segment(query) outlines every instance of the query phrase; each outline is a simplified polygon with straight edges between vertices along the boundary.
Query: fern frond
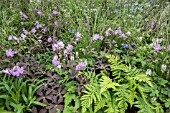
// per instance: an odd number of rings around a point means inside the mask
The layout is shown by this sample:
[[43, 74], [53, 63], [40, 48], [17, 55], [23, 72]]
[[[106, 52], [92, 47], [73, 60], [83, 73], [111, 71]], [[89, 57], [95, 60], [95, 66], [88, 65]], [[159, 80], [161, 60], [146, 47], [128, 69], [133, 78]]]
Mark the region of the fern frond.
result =
[[106, 105], [107, 100], [108, 101], [105, 97], [105, 99], [100, 100], [102, 101], [97, 101], [94, 107], [94, 111], [95, 113]]
[[145, 103], [143, 99], [141, 97], [137, 97], [137, 101], [135, 103], [135, 107], [139, 108], [139, 109], [138, 113], [154, 113], [153, 109]]
[[116, 100], [118, 103], [118, 107], [120, 112], [123, 113], [124, 112], [125, 113], [126, 110], [128, 106], [127, 99], [127, 95], [129, 95], [128, 90], [129, 85], [127, 84], [123, 84], [122, 86], [115, 90], [116, 91], [114, 95], [117, 97]]
[[101, 90], [100, 93], [102, 93], [108, 89], [110, 88], [115, 89], [116, 89], [117, 86], [122, 86], [120, 84], [112, 82], [112, 81], [109, 77], [105, 76], [102, 76], [101, 81], [100, 79], [101, 83], [100, 81]]
[[120, 113], [118, 107], [116, 99], [116, 97], [112, 95], [112, 97], [109, 97], [112, 99], [109, 101], [107, 101], [107, 109], [104, 111], [107, 113]]
[[150, 80], [152, 80], [146, 75], [141, 73], [139, 74], [138, 74], [134, 77], [130, 77], [130, 79], [136, 80], [140, 82], [145, 82], [149, 85], [152, 86], [152, 84]]
[[100, 89], [100, 85], [95, 83], [91, 83], [93, 84], [89, 84], [85, 86], [86, 90], [87, 91], [83, 91], [85, 94], [81, 97], [80, 101], [81, 99], [82, 112], [83, 110], [86, 111], [86, 109], [90, 107], [90, 105], [94, 102], [95, 104], [98, 99], [100, 102], [101, 98]]

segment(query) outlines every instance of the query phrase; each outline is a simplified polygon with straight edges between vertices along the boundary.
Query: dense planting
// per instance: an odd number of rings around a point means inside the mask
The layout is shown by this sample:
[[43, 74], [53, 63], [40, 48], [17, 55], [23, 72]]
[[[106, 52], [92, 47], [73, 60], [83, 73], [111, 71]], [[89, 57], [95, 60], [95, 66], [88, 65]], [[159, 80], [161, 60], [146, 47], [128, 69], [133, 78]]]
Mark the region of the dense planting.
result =
[[170, 112], [170, 22], [170, 3], [165, 0], [103, 0], [25, 0], [12, 0], [14, 1], [1, 0], [0, 3], [0, 78], [0, 113], [166, 113]]

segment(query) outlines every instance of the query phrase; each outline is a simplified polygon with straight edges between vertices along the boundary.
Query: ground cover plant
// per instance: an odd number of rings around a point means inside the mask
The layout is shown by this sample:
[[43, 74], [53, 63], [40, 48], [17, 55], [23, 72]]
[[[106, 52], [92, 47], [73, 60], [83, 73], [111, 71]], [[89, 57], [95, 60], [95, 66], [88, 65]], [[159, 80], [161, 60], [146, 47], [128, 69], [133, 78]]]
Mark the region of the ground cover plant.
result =
[[0, 91], [0, 113], [145, 113], [170, 113], [170, 34], [170, 2], [166, 0], [86, 0], [0, 0]]

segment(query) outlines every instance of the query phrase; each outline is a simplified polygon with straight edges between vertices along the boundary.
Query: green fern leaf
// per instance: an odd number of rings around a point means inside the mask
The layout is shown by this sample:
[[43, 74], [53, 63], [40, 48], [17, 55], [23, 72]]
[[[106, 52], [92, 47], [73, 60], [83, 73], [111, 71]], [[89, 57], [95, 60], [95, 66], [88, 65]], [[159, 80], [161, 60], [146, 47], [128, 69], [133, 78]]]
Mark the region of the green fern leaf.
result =
[[82, 92], [86, 93], [82, 96], [80, 100], [81, 100], [81, 104], [83, 113], [88, 109], [86, 108], [89, 108], [94, 101], [95, 104], [98, 99], [100, 101], [101, 100], [100, 89], [100, 85], [95, 83], [91, 83], [93, 84], [89, 84], [85, 86], [86, 89], [87, 90]]
[[145, 103], [143, 99], [141, 97], [137, 97], [137, 101], [135, 103], [135, 107], [138, 107], [139, 109], [138, 113], [154, 113], [153, 109]]
[[115, 89], [116, 89], [116, 86], [122, 86], [117, 83], [112, 82], [112, 81], [109, 77], [105, 76], [102, 76], [100, 84], [101, 88], [101, 89], [100, 93], [104, 93], [103, 92], [110, 88]]
[[149, 85], [152, 86], [152, 84], [150, 80], [152, 80], [146, 75], [141, 73], [139, 74], [138, 74], [134, 77], [129, 78], [135, 80], [136, 80], [140, 82], [145, 82]]

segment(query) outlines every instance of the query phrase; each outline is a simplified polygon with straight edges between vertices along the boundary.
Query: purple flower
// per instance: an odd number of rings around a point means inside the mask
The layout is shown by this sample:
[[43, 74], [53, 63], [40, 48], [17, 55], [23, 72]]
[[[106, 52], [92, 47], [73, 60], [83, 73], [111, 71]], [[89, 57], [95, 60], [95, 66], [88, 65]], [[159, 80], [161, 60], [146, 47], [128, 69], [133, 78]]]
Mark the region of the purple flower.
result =
[[12, 40], [13, 36], [11, 35], [9, 35], [8, 40]]
[[49, 43], [52, 42], [52, 38], [50, 36], [47, 40]]
[[13, 69], [9, 70], [10, 74], [14, 75], [12, 76], [18, 76], [16, 77], [21, 76], [19, 75], [24, 73], [24, 67], [14, 66]]
[[27, 29], [26, 31], [25, 28], [22, 29], [24, 30], [22, 30], [25, 35], [29, 34], [28, 33]]
[[36, 33], [36, 29], [34, 28], [32, 28], [31, 31], [32, 33]]
[[11, 36], [13, 37], [13, 39], [17, 40], [19, 39], [15, 36]]
[[73, 46], [71, 44], [67, 44], [69, 45], [65, 48], [71, 52], [73, 50]]
[[47, 32], [47, 28], [44, 28], [43, 31], [43, 33], [46, 33]]
[[99, 34], [93, 34], [93, 40], [97, 40], [101, 37], [100, 36]]
[[55, 15], [59, 13], [55, 10], [54, 10], [51, 12]]
[[56, 56], [54, 56], [52, 62], [52, 64], [56, 67], [60, 65], [60, 61], [58, 61], [58, 57]]
[[103, 36], [101, 36], [100, 35], [99, 40], [103, 40]]
[[28, 19], [28, 16], [21, 12], [20, 11], [20, 16], [25, 19]]
[[36, 27], [37, 29], [42, 28], [42, 24], [36, 24]]
[[105, 33], [106, 37], [110, 36], [111, 35], [110, 32], [111, 31], [113, 30], [110, 28], [108, 28]]
[[170, 52], [170, 45], [168, 45], [168, 49]]
[[8, 22], [7, 18], [6, 20], [3, 21]]
[[38, 15], [42, 17], [43, 16], [45, 15], [39, 10], [37, 13]]
[[162, 48], [160, 44], [156, 44], [154, 47], [154, 50], [157, 52], [161, 50]]
[[150, 26], [153, 30], [154, 26], [154, 22], [151, 22], [150, 25]]
[[52, 50], [55, 51], [56, 51], [57, 44], [52, 44]]
[[9, 69], [5, 69], [7, 70], [2, 70], [2, 73], [9, 75], [10, 75]]
[[76, 38], [80, 38], [81, 37], [81, 33], [80, 32], [76, 32], [75, 36], [76, 34]]
[[27, 35], [21, 34], [22, 39], [24, 40], [26, 36]]
[[68, 54], [72, 52], [73, 48], [74, 47], [70, 44], [67, 45], [69, 46], [67, 46], [65, 51], [64, 49], [64, 54]]
[[11, 57], [13, 57], [15, 53], [15, 52], [11, 50], [13, 49], [8, 49], [10, 50], [6, 50], [6, 56]]
[[116, 35], [119, 34], [119, 30], [115, 30], [114, 34]]
[[36, 8], [34, 8], [34, 11], [36, 12], [40, 11]]
[[76, 45], [79, 40], [79, 38], [76, 38], [74, 43], [75, 43]]
[[83, 61], [85, 62], [79, 62], [77, 66], [76, 67], [77, 72], [78, 71], [83, 69], [87, 64], [87, 61]]
[[37, 40], [40, 42], [38, 43], [42, 43], [42, 40], [41, 39]]
[[64, 43], [62, 41], [58, 40], [56, 45], [58, 46], [56, 46], [58, 50], [65, 48], [64, 47]]
[[13, 72], [13, 76], [17, 76], [18, 78], [19, 75], [24, 73], [24, 68], [22, 67], [17, 66], [17, 67], [13, 69], [16, 71]]
[[126, 37], [124, 33], [123, 32], [120, 36], [121, 38], [125, 38]]

